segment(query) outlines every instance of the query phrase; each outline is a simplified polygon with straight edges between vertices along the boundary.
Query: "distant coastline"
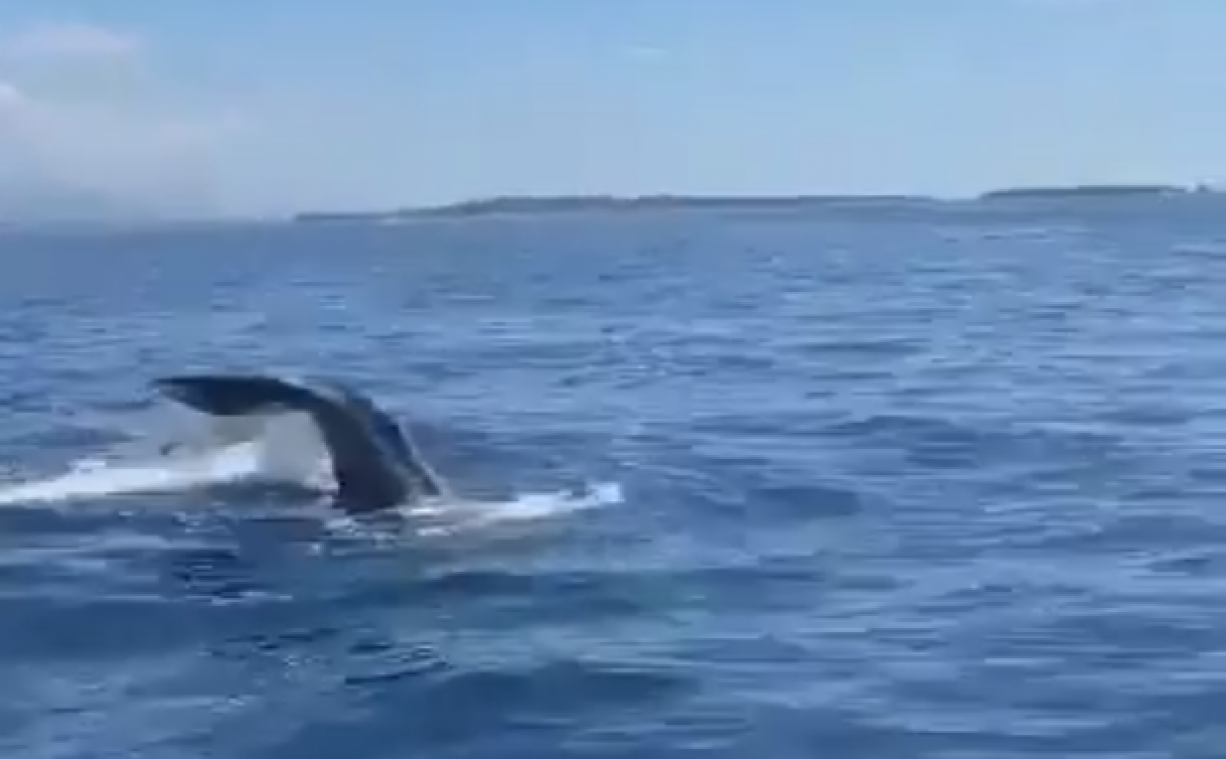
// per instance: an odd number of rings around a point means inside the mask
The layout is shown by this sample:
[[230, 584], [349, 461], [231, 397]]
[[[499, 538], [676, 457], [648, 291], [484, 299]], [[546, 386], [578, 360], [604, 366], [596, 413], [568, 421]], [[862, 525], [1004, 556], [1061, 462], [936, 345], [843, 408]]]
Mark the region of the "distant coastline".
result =
[[986, 192], [979, 196], [981, 200], [1035, 199], [1088, 198], [1110, 198], [1144, 196], [1172, 196], [1211, 192], [1208, 188], [1202, 187], [1191, 188], [1169, 185], [1154, 184], [1150, 185], [1096, 185], [1008, 188]]
[[[584, 212], [609, 212], [703, 210], [798, 210], [810, 208], [899, 206], [943, 202], [936, 198], [918, 195], [817, 195], [795, 196], [703, 196], [681, 195], [622, 196], [560, 196], [510, 196], [471, 200], [436, 206], [365, 212], [306, 212], [295, 215], [292, 220], [299, 223], [386, 222], [415, 219], [464, 218], [503, 215], [530, 215]], [[1004, 188], [982, 193], [971, 201], [996, 202], [1014, 200], [1055, 200], [1109, 198], [1163, 197], [1196, 194], [1217, 194], [1216, 190], [1201, 186], [1190, 187], [1156, 184], [1118, 184]]]
[[584, 216], [691, 213], [803, 214], [833, 211], [900, 213], [945, 209], [1077, 207], [1084, 203], [1112, 205], [1116, 203], [1183, 202], [1180, 198], [1201, 198], [1217, 205], [1226, 195], [1226, 188], [1156, 184], [1114, 184], [1061, 185], [996, 188], [971, 197], [951, 198], [904, 194], [716, 195], [656, 194], [636, 196], [596, 195], [515, 195], [473, 199], [454, 203], [383, 210], [293, 212], [259, 217], [212, 216], [206, 213], [192, 213], [187, 205], [178, 210], [123, 203], [103, 195], [31, 189], [22, 192], [0, 186], [0, 232], [21, 229], [167, 226], [245, 223], [335, 224], [393, 224], [424, 220], [450, 220]]
[[519, 215], [607, 211], [612, 212], [628, 212], [650, 210], [725, 209], [770, 209], [781, 210], [834, 205], [875, 205], [932, 202], [923, 196], [886, 195], [744, 196], [650, 195], [646, 196], [510, 196], [464, 201], [445, 205], [372, 212], [309, 212], [296, 215], [294, 220], [304, 222], [385, 221], [420, 218], [461, 218], [495, 215]]

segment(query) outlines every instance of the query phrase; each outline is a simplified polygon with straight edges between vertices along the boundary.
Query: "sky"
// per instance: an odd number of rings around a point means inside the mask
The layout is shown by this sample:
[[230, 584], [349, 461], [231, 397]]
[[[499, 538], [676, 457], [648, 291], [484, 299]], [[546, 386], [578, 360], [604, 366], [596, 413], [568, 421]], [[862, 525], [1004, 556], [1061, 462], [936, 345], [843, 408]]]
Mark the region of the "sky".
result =
[[502, 194], [609, 193], [781, 194], [802, 193], [915, 193], [961, 196], [1004, 185], [1127, 181], [1188, 183], [1226, 179], [1226, 0], [432, 0], [210, 0], [203, 2], [133, 0], [0, 0], [0, 188], [10, 194], [81, 190], [212, 213], [255, 215], [311, 210], [383, 209]]

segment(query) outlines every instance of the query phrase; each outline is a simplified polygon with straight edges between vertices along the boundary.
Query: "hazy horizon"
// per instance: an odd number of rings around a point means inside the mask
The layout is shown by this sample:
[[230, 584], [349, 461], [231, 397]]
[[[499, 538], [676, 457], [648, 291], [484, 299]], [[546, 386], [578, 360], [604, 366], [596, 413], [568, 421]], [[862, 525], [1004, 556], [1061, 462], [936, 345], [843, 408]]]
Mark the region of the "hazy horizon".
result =
[[419, 207], [509, 195], [914, 195], [960, 199], [1003, 187], [1122, 183], [1194, 185], [1226, 175], [1226, 108], [1209, 95], [1226, 53], [1212, 43], [1226, 24], [1226, 4], [1209, 0], [936, 0], [924, 4], [870, 0], [853, 7], [827, 0], [621, 2], [481, 4], [479, 11], [436, 2], [375, 0], [361, 7], [305, 0], [291, 7], [220, 1], [205, 6], [154, 5], [134, 0], [65, 0], [53, 9], [35, 0], [13, 0], [0, 8], [0, 199], [68, 197], [158, 211], [249, 216]]

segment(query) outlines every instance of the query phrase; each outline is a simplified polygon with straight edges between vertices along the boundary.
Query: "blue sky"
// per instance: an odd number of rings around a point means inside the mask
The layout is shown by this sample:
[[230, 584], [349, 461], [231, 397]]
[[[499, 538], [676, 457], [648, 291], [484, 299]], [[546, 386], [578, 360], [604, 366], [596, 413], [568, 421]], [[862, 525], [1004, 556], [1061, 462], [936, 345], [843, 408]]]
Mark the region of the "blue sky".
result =
[[718, 193], [909, 192], [961, 195], [1004, 184], [1119, 181], [1215, 181], [1226, 176], [1226, 0], [483, 0], [215, 0], [188, 2], [141, 0], [1, 0], [0, 5], [0, 184], [67, 184], [252, 214], [310, 208], [389, 207], [503, 193], [668, 192]]

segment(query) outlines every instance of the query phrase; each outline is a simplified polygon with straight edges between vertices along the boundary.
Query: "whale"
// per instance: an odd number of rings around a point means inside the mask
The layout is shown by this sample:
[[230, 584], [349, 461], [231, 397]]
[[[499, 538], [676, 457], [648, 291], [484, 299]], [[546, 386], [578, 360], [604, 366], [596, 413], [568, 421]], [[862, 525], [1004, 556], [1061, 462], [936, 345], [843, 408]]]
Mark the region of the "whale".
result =
[[294, 412], [306, 414], [318, 430], [326, 448], [335, 485], [334, 505], [348, 512], [375, 512], [447, 495], [445, 483], [427, 463], [396, 421], [367, 395], [349, 383], [334, 379], [313, 379], [265, 374], [202, 373], [165, 376], [152, 380], [151, 385], [160, 395], [198, 412], [214, 417], [231, 418]]

